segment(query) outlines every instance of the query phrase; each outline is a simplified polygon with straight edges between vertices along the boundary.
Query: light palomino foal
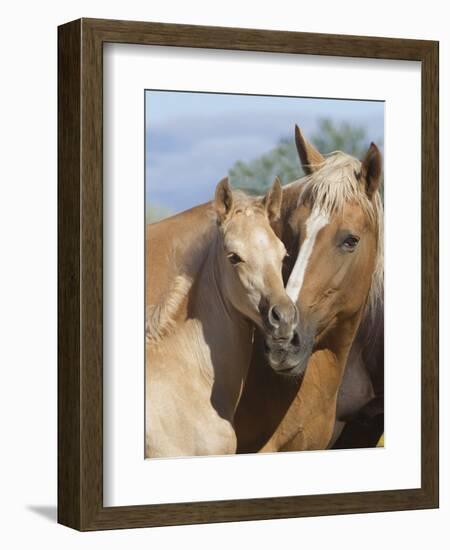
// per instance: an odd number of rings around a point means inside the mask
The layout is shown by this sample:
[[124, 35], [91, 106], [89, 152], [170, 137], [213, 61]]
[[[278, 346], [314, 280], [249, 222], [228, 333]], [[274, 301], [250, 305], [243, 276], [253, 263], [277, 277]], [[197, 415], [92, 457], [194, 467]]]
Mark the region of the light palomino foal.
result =
[[[264, 344], [256, 339], [249, 375], [235, 420], [240, 452], [325, 449], [330, 443], [335, 425], [337, 400], [349, 354], [362, 319], [376, 309], [382, 297], [383, 279], [383, 210], [379, 190], [381, 175], [381, 155], [373, 143], [362, 161], [340, 152], [324, 157], [310, 144], [296, 127], [296, 143], [307, 177], [285, 187], [279, 232], [293, 262], [288, 267], [287, 292], [299, 309], [299, 325], [289, 348], [278, 348], [276, 343]], [[350, 396], [349, 404], [358, 398]]]
[[[256, 199], [231, 190], [226, 179], [217, 185], [213, 209], [217, 220], [201, 243], [201, 259], [194, 256], [189, 267], [173, 265], [173, 269], [186, 274], [175, 277], [170, 290], [159, 305], [153, 300], [147, 314], [146, 375], [146, 457], [152, 457], [227, 454], [236, 452], [236, 438], [233, 426], [234, 416], [247, 373], [252, 351], [254, 327], [277, 342], [290, 342], [297, 320], [296, 308], [285, 292], [282, 277], [282, 265], [286, 252], [283, 243], [277, 238], [270, 225], [279, 215], [282, 198], [282, 190], [278, 179], [263, 199]], [[174, 227], [174, 219], [152, 226], [157, 235], [162, 227], [167, 236]], [[189, 234], [188, 223], [180, 229]], [[152, 270], [151, 260], [146, 269]], [[183, 216], [184, 223], [190, 217]], [[171, 239], [176, 240], [176, 232]]]

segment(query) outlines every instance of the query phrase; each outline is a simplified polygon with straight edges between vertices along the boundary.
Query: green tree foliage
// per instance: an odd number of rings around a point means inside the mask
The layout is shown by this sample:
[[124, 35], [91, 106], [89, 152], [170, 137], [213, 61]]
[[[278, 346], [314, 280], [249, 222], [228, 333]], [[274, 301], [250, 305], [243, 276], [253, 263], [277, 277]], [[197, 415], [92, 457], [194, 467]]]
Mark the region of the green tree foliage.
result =
[[330, 119], [322, 119], [319, 123], [319, 128], [312, 138], [313, 143], [321, 153], [326, 154], [335, 151], [343, 151], [357, 158], [363, 157], [368, 145], [366, 137], [366, 130], [362, 127], [352, 125], [347, 122], [342, 122], [336, 125]]
[[230, 181], [233, 186], [244, 190], [250, 194], [259, 194], [270, 187], [277, 175], [283, 184], [296, 179], [302, 174], [295, 145], [288, 138], [283, 138], [275, 148], [259, 157], [247, 163], [240, 161], [236, 162], [229, 172]]
[[[251, 194], [262, 194], [271, 184], [277, 175], [283, 184], [293, 181], [304, 175], [298, 157], [293, 137], [291, 138], [283, 138], [274, 149], [247, 163], [240, 161], [236, 162], [229, 172], [230, 181], [234, 187], [242, 189]], [[312, 135], [311, 142], [324, 154], [339, 150], [343, 151], [361, 159], [367, 147], [366, 130], [362, 127], [352, 125], [346, 122], [335, 123], [329, 119], [321, 119], [316, 133]]]

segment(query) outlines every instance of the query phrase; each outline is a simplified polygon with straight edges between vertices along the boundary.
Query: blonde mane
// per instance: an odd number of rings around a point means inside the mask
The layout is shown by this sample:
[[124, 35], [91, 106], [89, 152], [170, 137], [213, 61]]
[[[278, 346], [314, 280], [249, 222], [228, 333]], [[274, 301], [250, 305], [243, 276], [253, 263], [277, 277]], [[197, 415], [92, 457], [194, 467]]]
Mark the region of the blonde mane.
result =
[[192, 280], [188, 275], [180, 274], [175, 277], [163, 300], [158, 304], [150, 304], [146, 309], [146, 322], [145, 326], [146, 342], [155, 344], [160, 341], [163, 337], [168, 335], [175, 326], [176, 322], [176, 317], [192, 286]]
[[384, 223], [383, 203], [378, 189], [370, 200], [367, 195], [359, 178], [361, 167], [361, 162], [350, 155], [338, 151], [327, 155], [325, 163], [316, 171], [294, 183], [302, 183], [302, 188], [298, 200], [298, 205], [307, 203], [312, 205], [328, 216], [341, 211], [347, 202], [357, 202], [366, 214], [377, 233], [377, 255], [369, 294], [368, 307], [370, 311], [374, 310], [379, 302], [383, 300], [384, 286]]

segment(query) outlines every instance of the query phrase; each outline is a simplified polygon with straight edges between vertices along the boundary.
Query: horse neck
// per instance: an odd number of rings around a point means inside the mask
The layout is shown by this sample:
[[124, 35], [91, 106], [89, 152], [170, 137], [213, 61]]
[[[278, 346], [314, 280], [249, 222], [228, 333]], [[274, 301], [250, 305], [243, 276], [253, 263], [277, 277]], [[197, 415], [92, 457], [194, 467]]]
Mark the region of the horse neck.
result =
[[254, 328], [250, 321], [235, 308], [225, 293], [222, 278], [224, 257], [216, 237], [212, 242], [208, 253], [198, 277], [198, 283], [195, 287], [190, 306], [190, 316], [198, 320], [201, 325], [202, 335], [209, 349], [210, 364], [208, 366], [213, 384], [212, 402], [221, 416], [232, 419], [240, 397], [250, 363]]
[[324, 337], [317, 347], [318, 351], [328, 351], [328, 357], [332, 358], [332, 361], [335, 366], [335, 381], [338, 385], [342, 380], [343, 375], [350, 351], [359, 329], [365, 307], [364, 303], [360, 310], [349, 318], [341, 319], [337, 325]]

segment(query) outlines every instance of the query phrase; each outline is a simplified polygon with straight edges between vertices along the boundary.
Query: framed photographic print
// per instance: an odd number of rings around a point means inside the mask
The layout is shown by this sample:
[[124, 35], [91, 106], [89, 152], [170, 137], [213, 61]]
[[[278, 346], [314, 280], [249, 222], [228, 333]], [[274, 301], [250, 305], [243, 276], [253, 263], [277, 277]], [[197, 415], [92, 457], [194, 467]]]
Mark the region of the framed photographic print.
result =
[[79, 531], [429, 508], [438, 507], [438, 42], [87, 19], [81, 19], [59, 27], [58, 90], [58, 254], [59, 258], [58, 395], [58, 521]]

